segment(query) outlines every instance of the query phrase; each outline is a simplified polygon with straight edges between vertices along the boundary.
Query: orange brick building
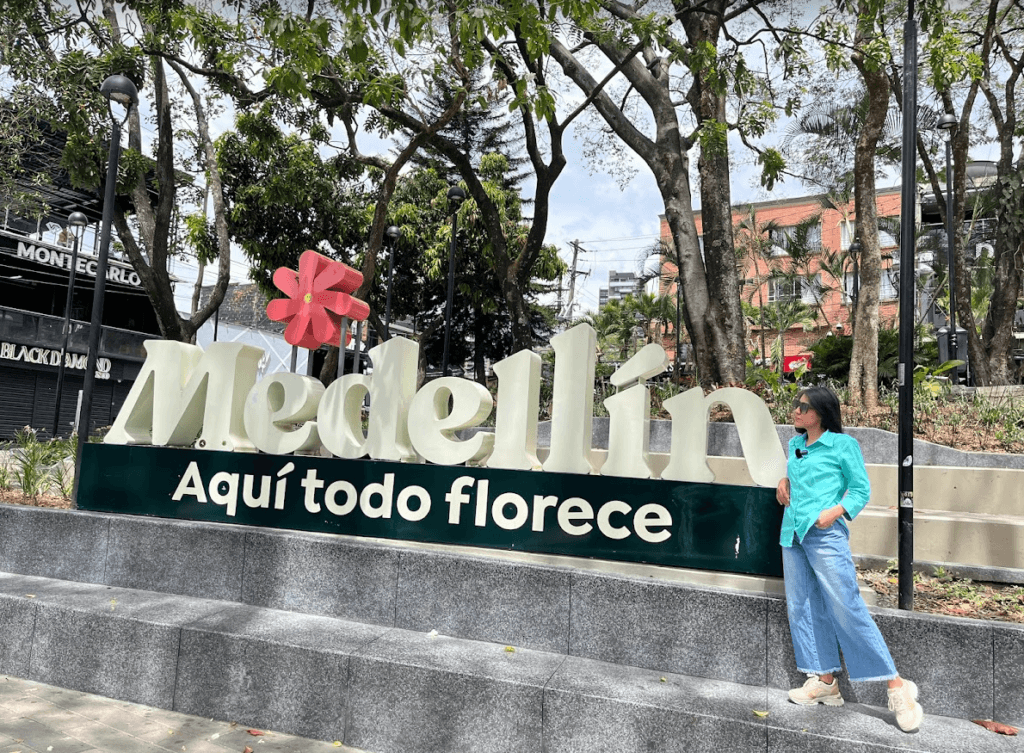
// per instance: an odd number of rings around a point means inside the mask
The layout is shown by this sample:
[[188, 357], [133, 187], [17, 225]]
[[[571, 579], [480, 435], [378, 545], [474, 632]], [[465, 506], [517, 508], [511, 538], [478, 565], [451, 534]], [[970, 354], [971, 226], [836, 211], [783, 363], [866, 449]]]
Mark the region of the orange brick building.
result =
[[[852, 201], [837, 208], [823, 206], [820, 195], [735, 206], [733, 210], [738, 269], [742, 283], [741, 298], [755, 307], [770, 306], [780, 301], [799, 300], [810, 308], [814, 326], [808, 331], [798, 324], [792, 325], [783, 333], [787, 365], [794, 357], [807, 353], [808, 346], [830, 333], [850, 333], [853, 296], [859, 287], [853, 257], [848, 253], [854, 238], [855, 215]], [[880, 230], [883, 270], [880, 297], [880, 317], [883, 324], [894, 322], [897, 315], [897, 292], [888, 273], [897, 239]], [[791, 237], [797, 225], [816, 215], [820, 215], [820, 222], [811, 227], [807, 240], [813, 250], [806, 265], [797, 267], [786, 252], [784, 238]], [[877, 206], [879, 217], [900, 217], [900, 189], [896, 187], [878, 191]], [[675, 295], [675, 266], [663, 257], [661, 261], [660, 295]], [[761, 335], [760, 316], [754, 322], [748, 317], [748, 351], [757, 359], [761, 357]], [[670, 357], [674, 357], [676, 337], [670, 323], [664, 333], [663, 344]], [[764, 335], [768, 351], [779, 333], [766, 323]], [[664, 243], [673, 243], [668, 225], [662, 214], [660, 233]], [[695, 212], [695, 221], [703, 252], [701, 212]], [[798, 272], [800, 277], [782, 277], [786, 272]]]

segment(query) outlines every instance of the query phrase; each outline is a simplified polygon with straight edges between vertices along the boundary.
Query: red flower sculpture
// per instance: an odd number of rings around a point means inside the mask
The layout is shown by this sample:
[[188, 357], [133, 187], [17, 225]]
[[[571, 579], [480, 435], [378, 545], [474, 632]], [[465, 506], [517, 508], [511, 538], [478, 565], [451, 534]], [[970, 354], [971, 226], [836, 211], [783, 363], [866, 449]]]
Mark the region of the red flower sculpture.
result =
[[[271, 320], [288, 323], [283, 335], [288, 343], [313, 350], [325, 343], [339, 344], [341, 317], [347, 317], [356, 321], [365, 320], [369, 313], [369, 306], [364, 302], [349, 295], [363, 282], [361, 273], [342, 263], [331, 260], [312, 250], [307, 250], [300, 256], [298, 273], [288, 268], [277, 268], [272, 281], [288, 298], [271, 300], [267, 306], [267, 315]], [[347, 336], [346, 343], [351, 340], [351, 335]]]

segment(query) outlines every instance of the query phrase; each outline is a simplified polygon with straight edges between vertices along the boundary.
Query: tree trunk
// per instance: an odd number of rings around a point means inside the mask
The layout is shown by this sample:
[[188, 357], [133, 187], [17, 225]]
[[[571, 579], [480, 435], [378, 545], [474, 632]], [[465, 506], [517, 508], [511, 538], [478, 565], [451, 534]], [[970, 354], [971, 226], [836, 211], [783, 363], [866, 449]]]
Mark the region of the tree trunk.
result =
[[[702, 142], [698, 161], [705, 268], [709, 293], [719, 326], [708, 329], [718, 365], [713, 379], [720, 385], [743, 385], [746, 355], [745, 326], [740, 303], [740, 290], [735, 251], [730, 184], [731, 171], [727, 144], [708, 139]], [[725, 128], [727, 122], [726, 93], [702, 68], [694, 71], [694, 82], [687, 94], [687, 99], [702, 128]], [[708, 13], [693, 12], [685, 15], [683, 25], [692, 48], [709, 44], [716, 49], [725, 8], [725, 0], [714, 0], [707, 4]]]
[[485, 336], [483, 325], [483, 313], [480, 304], [474, 304], [474, 350], [473, 359], [475, 380], [483, 386], [487, 387], [487, 376], [485, 372], [484, 340]]
[[[859, 267], [859, 291], [855, 305], [853, 327], [853, 345], [849, 378], [851, 405], [872, 409], [878, 405], [878, 350], [881, 267], [875, 177], [875, 154], [883, 129], [888, 109], [891, 89], [887, 75], [876, 63], [866, 60], [861, 50], [870, 40], [859, 26], [852, 61], [862, 76], [868, 101], [868, 111], [856, 143], [854, 161], [855, 198], [855, 236], [862, 246], [857, 262]], [[863, 16], [867, 10], [862, 1], [859, 11]]]
[[[600, 114], [617, 136], [645, 162], [653, 173], [664, 203], [665, 215], [680, 262], [679, 274], [684, 288], [684, 318], [695, 354], [694, 358], [701, 386], [743, 383], [745, 374], [745, 354], [737, 272], [730, 240], [719, 239], [724, 243], [709, 270], [701, 256], [692, 207], [688, 152], [693, 144], [683, 135], [670, 88], [668, 69], [652, 48], [642, 52], [649, 63], [630, 57], [630, 51], [608, 43], [597, 42], [602, 52], [620, 68], [649, 108], [655, 131], [653, 139], [643, 134], [600, 86], [598, 82], [565, 46], [554, 40], [549, 51], [565, 73], [589, 97]], [[715, 177], [728, 184], [728, 174]], [[615, 6], [617, 12], [628, 12], [621, 6]], [[720, 196], [713, 203], [718, 207]], [[712, 195], [721, 193], [717, 187]]]

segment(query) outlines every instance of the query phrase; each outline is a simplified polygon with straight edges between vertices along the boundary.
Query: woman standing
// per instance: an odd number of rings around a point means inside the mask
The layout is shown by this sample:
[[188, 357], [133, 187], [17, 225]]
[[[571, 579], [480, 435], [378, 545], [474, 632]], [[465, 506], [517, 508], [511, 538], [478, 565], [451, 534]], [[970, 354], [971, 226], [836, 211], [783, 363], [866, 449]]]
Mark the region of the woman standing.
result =
[[788, 475], [778, 483], [777, 500], [786, 507], [781, 532], [787, 608], [797, 667], [810, 677], [804, 685], [789, 692], [790, 700], [796, 704], [841, 706], [844, 702], [833, 674], [841, 669], [840, 648], [852, 681], [888, 681], [888, 706], [903, 732], [917, 731], [923, 718], [923, 709], [917, 701], [918, 689], [913, 682], [900, 678], [887, 647], [860, 594], [850, 548], [847, 524], [866, 506], [871, 492], [861, 449], [855, 439], [843, 433], [839, 401], [831, 390], [818, 386], [802, 390], [793, 403], [792, 421], [798, 433], [789, 443]]

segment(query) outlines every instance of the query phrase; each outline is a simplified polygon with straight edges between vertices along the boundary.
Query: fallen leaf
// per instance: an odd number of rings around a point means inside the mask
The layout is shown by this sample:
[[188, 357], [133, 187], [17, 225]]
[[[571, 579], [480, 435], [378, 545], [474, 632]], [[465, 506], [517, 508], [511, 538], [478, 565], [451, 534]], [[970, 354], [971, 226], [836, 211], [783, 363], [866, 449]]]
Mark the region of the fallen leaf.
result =
[[251, 747], [247, 746], [246, 746], [243, 751], [243, 753], [253, 753], [253, 749]]
[[333, 742], [334, 747], [339, 747], [343, 744], [341, 742], [336, 740], [336, 741]]
[[768, 716], [769, 712], [765, 710], [764, 711], [760, 710], [753, 710], [753, 714], [756, 716], [763, 718]]
[[255, 736], [261, 736], [265, 734], [263, 731], [256, 729], [249, 729], [247, 730], [248, 734]]
[[990, 720], [971, 720], [976, 724], [985, 728], [995, 733], [1010, 736], [1014, 736], [1018, 734], [1018, 729], [1014, 727]]
[[663, 683], [667, 682], [666, 678], [664, 677], [660, 677], [660, 682]]
[[508, 653], [514, 653], [516, 649], [514, 647], [510, 646], [506, 646], [504, 650]]

